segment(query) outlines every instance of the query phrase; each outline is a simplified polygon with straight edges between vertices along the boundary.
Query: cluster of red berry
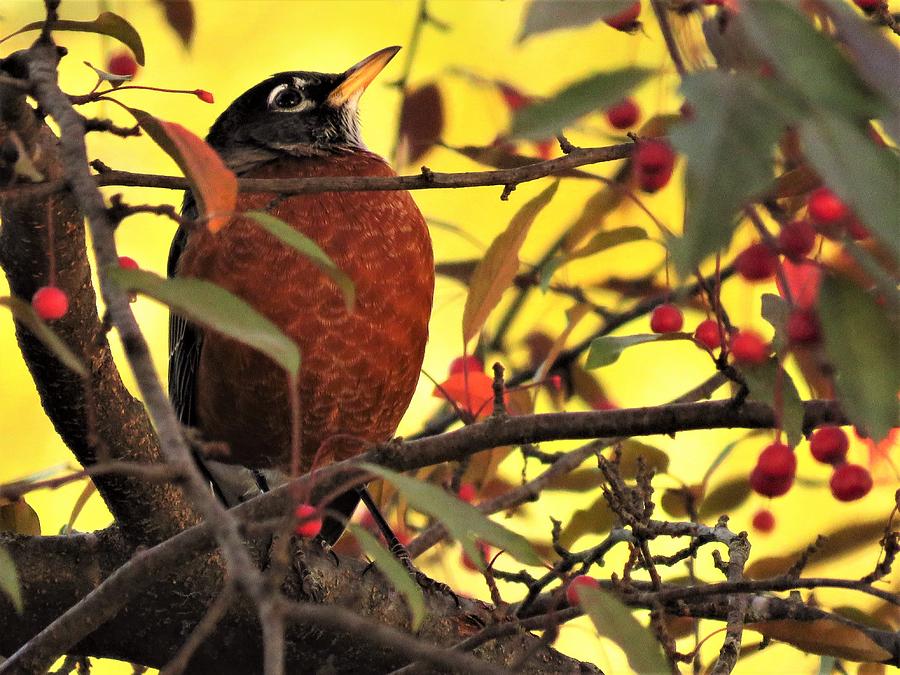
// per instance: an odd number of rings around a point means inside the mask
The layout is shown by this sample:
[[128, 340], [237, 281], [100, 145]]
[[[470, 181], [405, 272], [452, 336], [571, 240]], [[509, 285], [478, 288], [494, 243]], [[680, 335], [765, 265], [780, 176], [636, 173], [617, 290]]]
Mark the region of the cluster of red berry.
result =
[[[835, 426], [824, 426], [813, 433], [810, 439], [810, 448], [812, 456], [819, 462], [833, 466], [834, 470], [830, 482], [830, 488], [834, 497], [841, 501], [854, 501], [862, 498], [872, 489], [873, 481], [870, 473], [865, 467], [847, 462], [846, 457], [849, 446], [848, 437], [843, 430]], [[757, 463], [750, 475], [750, 487], [759, 494], [771, 498], [785, 495], [794, 483], [797, 464], [796, 454], [792, 448], [782, 442], [774, 442], [763, 449], [758, 458]], [[761, 530], [766, 531], [765, 525], [769, 519], [759, 514], [760, 524], [754, 522], [754, 526]]]
[[[65, 291], [52, 284], [40, 288], [32, 295], [31, 304], [37, 316], [46, 321], [61, 319], [67, 313], [69, 305], [69, 299]], [[122, 255], [119, 259], [119, 266], [126, 269], [139, 269], [138, 263], [131, 258]]]
[[[847, 434], [837, 426], [824, 426], [815, 431], [810, 438], [811, 455], [818, 461], [834, 467], [830, 483], [831, 494], [838, 500], [846, 502], [855, 501], [865, 496], [873, 486], [872, 476], [866, 467], [846, 462], [846, 457], [849, 446]], [[768, 497], [776, 497], [785, 494], [793, 484], [797, 461], [793, 450], [784, 444], [775, 442], [766, 447], [759, 456], [756, 466], [750, 476], [750, 485], [755, 492]], [[752, 525], [757, 532], [768, 533], [774, 529], [776, 522], [775, 517], [769, 509], [761, 509], [753, 516]]]

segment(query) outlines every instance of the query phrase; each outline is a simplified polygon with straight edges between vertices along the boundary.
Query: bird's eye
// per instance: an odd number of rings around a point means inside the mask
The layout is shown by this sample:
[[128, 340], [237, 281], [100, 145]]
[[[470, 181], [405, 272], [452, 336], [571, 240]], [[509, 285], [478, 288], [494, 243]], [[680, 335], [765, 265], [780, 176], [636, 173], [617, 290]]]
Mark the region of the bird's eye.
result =
[[297, 88], [287, 85], [280, 85], [269, 95], [269, 107], [273, 109], [289, 110], [298, 107], [304, 100], [302, 94]]

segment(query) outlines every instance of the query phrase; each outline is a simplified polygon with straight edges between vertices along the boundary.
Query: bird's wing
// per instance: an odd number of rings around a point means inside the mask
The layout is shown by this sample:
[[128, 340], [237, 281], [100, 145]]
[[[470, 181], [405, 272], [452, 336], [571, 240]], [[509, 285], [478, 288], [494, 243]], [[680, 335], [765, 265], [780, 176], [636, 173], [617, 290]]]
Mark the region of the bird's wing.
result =
[[[169, 396], [181, 423], [186, 426], [194, 426], [196, 422], [195, 399], [196, 376], [202, 347], [202, 334], [199, 328], [191, 324], [181, 316], [171, 313], [169, 324]], [[179, 259], [187, 243], [188, 232], [184, 226], [179, 226], [171, 245], [168, 258], [167, 273], [170, 278], [175, 276]], [[196, 206], [191, 193], [187, 191], [181, 212], [187, 218], [196, 218]]]

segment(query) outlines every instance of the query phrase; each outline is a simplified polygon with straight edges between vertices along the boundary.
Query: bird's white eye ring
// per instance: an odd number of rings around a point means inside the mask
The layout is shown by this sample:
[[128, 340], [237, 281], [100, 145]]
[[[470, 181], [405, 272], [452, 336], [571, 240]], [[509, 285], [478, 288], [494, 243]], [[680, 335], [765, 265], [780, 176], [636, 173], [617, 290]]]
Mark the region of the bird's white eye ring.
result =
[[310, 102], [304, 98], [300, 90], [296, 86], [285, 84], [281, 84], [272, 89], [268, 97], [267, 102], [268, 108], [273, 111], [292, 112], [297, 112], [310, 106]]

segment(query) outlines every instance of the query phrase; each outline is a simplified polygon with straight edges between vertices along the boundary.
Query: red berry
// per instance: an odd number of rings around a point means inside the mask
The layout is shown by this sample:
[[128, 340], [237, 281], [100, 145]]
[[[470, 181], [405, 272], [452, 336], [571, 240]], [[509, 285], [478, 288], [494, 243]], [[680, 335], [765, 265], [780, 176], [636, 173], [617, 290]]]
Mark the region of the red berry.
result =
[[449, 374], [452, 375], [466, 372], [470, 373], [477, 372], [484, 372], [484, 366], [482, 361], [477, 357], [469, 354], [468, 356], [458, 357], [451, 362], [449, 369]]
[[656, 307], [652, 313], [650, 323], [652, 331], [656, 333], [669, 333], [681, 330], [683, 323], [683, 316], [680, 310], [675, 306], [671, 304], [664, 304]]
[[717, 321], [713, 319], [707, 319], [700, 323], [695, 330], [694, 335], [695, 340], [711, 350], [715, 349], [721, 346], [721, 338], [720, 329]]
[[31, 302], [33, 309], [40, 318], [44, 320], [55, 320], [60, 318], [65, 315], [68, 309], [69, 300], [65, 292], [61, 289], [55, 286], [45, 286], [38, 289], [33, 296]]
[[634, 125], [638, 120], [640, 116], [640, 110], [636, 103], [630, 98], [626, 98], [619, 103], [607, 109], [606, 114], [607, 119], [611, 126], [617, 129], [626, 129]]
[[634, 152], [634, 162], [641, 171], [652, 173], [663, 171], [674, 164], [676, 156], [675, 152], [666, 141], [657, 139], [642, 140], [637, 146]]
[[138, 69], [138, 65], [130, 53], [124, 51], [115, 54], [109, 60], [107, 66], [107, 71], [112, 74], [122, 76], [134, 77]]
[[201, 101], [210, 104], [214, 103], [214, 97], [212, 93], [205, 90], [198, 89], [193, 92]]
[[789, 491], [793, 483], [794, 476], [780, 477], [766, 476], [757, 466], [751, 473], [749, 479], [750, 485], [753, 490], [760, 495], [772, 498], [784, 495]]
[[776, 523], [774, 515], [767, 509], [761, 509], [754, 514], [752, 521], [752, 525], [755, 530], [762, 533], [770, 533], [774, 528]]
[[731, 351], [736, 361], [746, 364], [760, 364], [765, 362], [770, 352], [770, 346], [759, 334], [751, 330], [741, 330], [732, 336], [731, 341]]
[[294, 530], [295, 534], [304, 538], [312, 538], [320, 533], [322, 526], [322, 521], [321, 517], [317, 518], [311, 517], [317, 512], [316, 508], [309, 504], [301, 503], [295, 509], [294, 515], [298, 522]]
[[751, 245], [739, 254], [735, 262], [736, 269], [743, 278], [749, 281], [759, 281], [771, 278], [774, 274], [777, 266], [777, 255], [766, 243], [758, 242]]
[[[466, 553], [462, 553], [461, 562], [463, 566], [472, 571], [480, 571], [478, 566]], [[490, 547], [482, 541], [477, 541], [476, 544], [482, 558], [487, 561], [490, 551]]]
[[551, 388], [556, 391], [561, 391], [563, 382], [562, 381], [562, 377], [557, 374], [549, 377], [547, 381]]
[[787, 332], [790, 342], [796, 344], [814, 344], [819, 342], [821, 335], [819, 327], [819, 323], [816, 315], [813, 311], [799, 309], [792, 311], [787, 322]]
[[870, 472], [864, 467], [854, 464], [842, 464], [835, 469], [830, 481], [831, 492], [836, 499], [847, 502], [857, 500], [865, 496], [872, 488], [873, 482]]
[[459, 499], [468, 503], [472, 503], [477, 495], [478, 490], [474, 484], [470, 483], [464, 483], [460, 485], [458, 493]]
[[869, 238], [871, 235], [868, 229], [854, 216], [847, 225], [847, 233], [855, 240], [863, 240]]
[[756, 467], [764, 476], [772, 478], [782, 478], [793, 477], [796, 471], [797, 463], [796, 453], [787, 445], [779, 442], [774, 442], [763, 449], [758, 459]]
[[579, 593], [580, 589], [586, 587], [599, 588], [599, 583], [595, 578], [585, 575], [579, 575], [572, 579], [569, 583], [566, 589], [566, 599], [569, 605], [573, 607], [579, 605]]
[[133, 258], [126, 256], [119, 256], [118, 261], [119, 267], [125, 269], [139, 269], [139, 265]]
[[652, 193], [665, 186], [670, 179], [675, 165], [676, 154], [668, 143], [662, 140], [652, 139], [639, 142], [635, 150], [633, 159], [639, 186], [645, 191]]
[[881, 4], [883, 0], [853, 0], [856, 5], [865, 12], [867, 13], [875, 11]]
[[799, 262], [812, 251], [815, 245], [816, 232], [812, 224], [805, 220], [795, 220], [783, 226], [779, 234], [778, 240], [782, 253], [792, 261]]
[[650, 173], [638, 172], [638, 183], [641, 190], [651, 194], [656, 192], [667, 185], [672, 175], [672, 168], [664, 171]]
[[603, 21], [616, 30], [625, 31], [633, 30], [636, 26], [637, 17], [641, 14], [641, 2], [638, 0], [629, 7], [623, 11], [612, 16], [604, 17]]
[[810, 194], [808, 201], [808, 211], [810, 216], [817, 225], [824, 226], [842, 224], [850, 215], [850, 210], [839, 197], [827, 188], [821, 187]]
[[849, 439], [843, 430], [835, 426], [824, 426], [815, 431], [810, 439], [810, 449], [813, 456], [816, 460], [822, 463], [835, 465], [844, 463], [849, 445]]

